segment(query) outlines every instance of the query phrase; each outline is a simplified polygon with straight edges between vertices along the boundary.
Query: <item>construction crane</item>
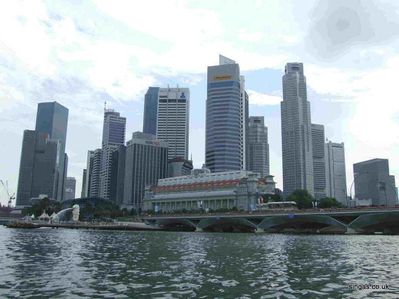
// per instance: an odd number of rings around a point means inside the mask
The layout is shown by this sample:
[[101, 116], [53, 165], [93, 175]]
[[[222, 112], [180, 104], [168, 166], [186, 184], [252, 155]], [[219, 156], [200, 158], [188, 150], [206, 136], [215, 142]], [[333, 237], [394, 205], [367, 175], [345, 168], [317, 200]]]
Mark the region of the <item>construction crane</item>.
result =
[[3, 187], [6, 192], [6, 193], [8, 197], [8, 207], [11, 207], [12, 205], [12, 203], [15, 198], [15, 193], [14, 193], [11, 195], [9, 191], [8, 182], [9, 181], [6, 181], [0, 180], [0, 183]]

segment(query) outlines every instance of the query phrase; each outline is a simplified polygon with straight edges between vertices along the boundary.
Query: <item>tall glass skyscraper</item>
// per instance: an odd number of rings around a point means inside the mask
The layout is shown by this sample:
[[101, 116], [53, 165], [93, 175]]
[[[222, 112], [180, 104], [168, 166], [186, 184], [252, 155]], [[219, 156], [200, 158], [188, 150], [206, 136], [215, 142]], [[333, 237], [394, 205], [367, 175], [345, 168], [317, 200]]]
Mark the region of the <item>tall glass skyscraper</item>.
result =
[[314, 195], [316, 199], [320, 199], [326, 197], [327, 193], [326, 192], [326, 171], [325, 148], [325, 137], [324, 126], [319, 124], [311, 124], [312, 134], [312, 145], [313, 163], [314, 185]]
[[106, 199], [110, 199], [111, 175], [112, 152], [118, 150], [119, 146], [124, 145], [125, 141], [126, 119], [125, 117], [121, 117], [119, 112], [115, 112], [114, 110], [110, 109], [106, 109], [104, 112], [103, 137], [102, 140], [102, 151], [100, 185], [100, 197]]
[[60, 143], [59, 141], [49, 139], [48, 133], [37, 132], [33, 130], [24, 130], [19, 173], [18, 188], [16, 202], [17, 206], [22, 207], [31, 205], [30, 199], [39, 197], [40, 195], [46, 196], [51, 199], [55, 199], [57, 193], [56, 176], [58, 168], [57, 161]]
[[150, 87], [145, 95], [144, 105], [143, 126], [143, 133], [151, 134], [156, 136], [157, 126], [158, 101], [158, 99], [159, 91], [160, 87]]
[[65, 157], [65, 152], [67, 131], [68, 119], [68, 109], [55, 101], [53, 102], [48, 102], [38, 103], [35, 132], [47, 133], [51, 140], [55, 140], [59, 142], [58, 165], [56, 172], [56, 189], [57, 191], [55, 199], [59, 200], [63, 200], [65, 187], [65, 182], [66, 178], [65, 174], [66, 170]]
[[298, 189], [304, 189], [314, 196], [313, 165], [311, 122], [310, 104], [307, 100], [306, 79], [304, 75], [302, 63], [287, 63], [285, 70], [285, 74], [282, 79], [283, 87], [283, 100], [281, 104], [282, 147], [283, 161], [283, 184], [284, 194], [287, 195]]
[[[239, 65], [232, 60], [220, 55], [219, 65], [208, 67], [207, 84], [206, 119], [206, 166], [213, 172], [221, 172], [235, 170], [240, 170], [245, 168], [245, 149], [247, 113], [245, 110], [247, 106], [248, 97], [241, 87], [242, 78], [240, 76], [240, 72]], [[246, 104], [241, 102], [246, 100]]]
[[338, 201], [344, 205], [348, 205], [347, 198], [346, 171], [345, 162], [345, 154], [344, 143], [334, 143], [330, 141], [325, 144], [325, 149], [326, 171], [326, 190], [327, 196], [336, 198]]
[[264, 124], [264, 116], [249, 116], [248, 139], [248, 153], [247, 170], [249, 170], [258, 173], [263, 177], [269, 174], [270, 169], [269, 160], [268, 128]]

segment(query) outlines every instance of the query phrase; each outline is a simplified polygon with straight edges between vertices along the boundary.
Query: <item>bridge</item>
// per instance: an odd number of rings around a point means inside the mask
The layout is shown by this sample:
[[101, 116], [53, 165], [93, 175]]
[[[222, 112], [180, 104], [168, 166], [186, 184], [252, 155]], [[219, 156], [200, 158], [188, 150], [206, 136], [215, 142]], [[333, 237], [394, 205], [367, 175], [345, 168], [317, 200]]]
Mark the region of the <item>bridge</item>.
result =
[[230, 213], [210, 214], [151, 215], [143, 216], [142, 219], [147, 224], [164, 229], [196, 231], [227, 232], [291, 232], [296, 233], [305, 232], [309, 233], [360, 234], [371, 234], [375, 233], [392, 234], [399, 234], [399, 208], [393, 208], [387, 209], [381, 208], [355, 209], [298, 210], [290, 211], [274, 211], [250, 213]]

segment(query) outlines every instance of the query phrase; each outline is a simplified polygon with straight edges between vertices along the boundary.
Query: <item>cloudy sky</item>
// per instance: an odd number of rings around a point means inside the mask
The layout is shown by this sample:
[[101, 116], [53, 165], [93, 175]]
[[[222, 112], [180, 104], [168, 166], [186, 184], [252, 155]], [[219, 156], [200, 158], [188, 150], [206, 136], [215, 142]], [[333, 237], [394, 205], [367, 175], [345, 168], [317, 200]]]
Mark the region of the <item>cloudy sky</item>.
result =
[[[77, 195], [80, 195], [82, 170], [85, 166], [87, 150], [100, 147], [104, 101], [127, 118], [127, 136], [130, 140], [131, 133], [142, 129], [143, 98], [148, 86], [172, 86], [189, 87], [191, 92], [190, 147], [195, 166], [200, 167], [204, 160], [206, 77], [207, 66], [217, 64], [219, 53], [236, 60], [246, 78], [246, 84], [250, 97], [250, 115], [263, 115], [268, 126], [271, 155], [271, 172], [275, 175], [278, 186], [282, 188], [282, 174], [280, 121], [281, 81], [285, 63], [297, 61], [304, 63], [308, 86], [308, 99], [311, 103], [312, 122], [325, 125], [326, 137], [335, 142], [345, 142], [348, 189], [353, 180], [352, 163], [372, 158], [389, 158], [391, 173], [399, 177], [399, 99], [397, 89], [399, 82], [399, 2], [339, 0], [331, 1], [217, 1], [149, 1], [78, 1], [16, 1], [1, 1], [0, 13], [0, 179], [9, 180], [10, 188], [16, 192], [23, 129], [34, 129], [37, 103], [56, 100], [69, 109], [69, 123], [66, 149], [69, 156], [69, 175], [78, 178]], [[4, 192], [0, 192], [1, 202], [6, 203]]]

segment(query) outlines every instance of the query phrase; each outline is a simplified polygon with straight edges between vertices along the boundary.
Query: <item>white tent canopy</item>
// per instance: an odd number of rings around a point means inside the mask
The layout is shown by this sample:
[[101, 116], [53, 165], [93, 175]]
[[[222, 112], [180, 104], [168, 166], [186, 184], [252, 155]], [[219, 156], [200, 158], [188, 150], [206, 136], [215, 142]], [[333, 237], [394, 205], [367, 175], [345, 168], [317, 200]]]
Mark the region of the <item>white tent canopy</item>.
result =
[[43, 212], [39, 217], [38, 219], [41, 220], [49, 220], [50, 218], [48, 214], [44, 211]]

